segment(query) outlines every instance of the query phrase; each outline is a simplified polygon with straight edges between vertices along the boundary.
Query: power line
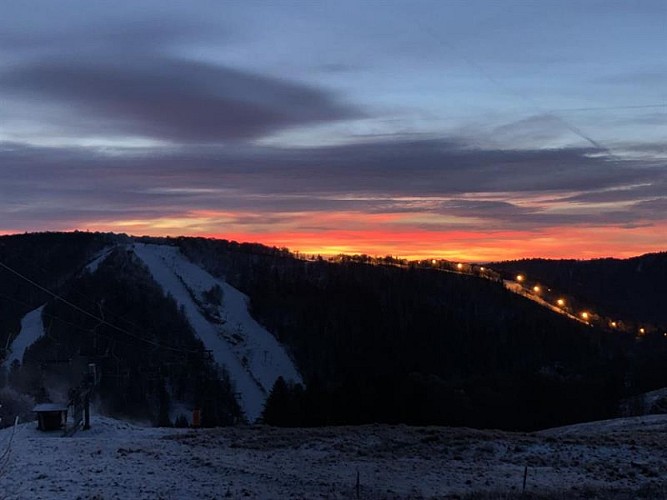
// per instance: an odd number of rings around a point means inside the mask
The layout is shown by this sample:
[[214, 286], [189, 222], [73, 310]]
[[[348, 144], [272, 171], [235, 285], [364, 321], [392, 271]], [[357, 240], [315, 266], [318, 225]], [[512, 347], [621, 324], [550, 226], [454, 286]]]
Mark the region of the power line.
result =
[[[102, 303], [97, 303], [91, 300], [89, 295], [79, 292], [76, 288], [72, 288], [70, 291], [78, 296], [78, 303], [82, 303], [82, 300], [88, 302], [91, 307], [97, 307], [100, 309], [100, 313], [106, 312], [113, 316], [113, 321], [117, 324], [120, 322], [124, 323], [128, 326], [138, 330], [142, 330], [142, 327], [111, 310]], [[107, 245], [101, 251], [96, 254], [96, 258], [101, 258], [104, 260], [118, 245], [109, 246]], [[88, 261], [86, 265], [79, 268], [78, 273], [80, 273], [90, 265], [95, 259], [93, 259]], [[22, 256], [19, 255], [15, 257], [26, 264], [30, 264], [28, 260]], [[46, 274], [50, 271], [42, 266], [38, 266], [38, 269]], [[24, 303], [26, 306], [31, 304]], [[59, 318], [56, 319], [66, 321]]]
[[22, 274], [1, 261], [0, 267], [20, 278], [55, 299], [58, 300], [84, 315], [98, 321], [100, 325], [104, 325], [110, 328], [142, 342], [162, 349], [189, 354], [202, 354], [202, 351], [198, 351], [180, 348], [164, 345], [137, 335], [108, 321], [103, 318], [84, 309], [61, 296]]
[[[50, 313], [45, 310], [41, 312], [43, 318], [48, 318], [52, 320], [56, 320], [68, 326], [86, 333], [91, 333], [99, 324], [92, 329], [65, 319], [55, 314]], [[34, 304], [29, 303], [4, 294], [0, 294], [0, 299], [8, 300], [34, 309]], [[128, 346], [134, 346], [130, 343], [100, 332], [95, 332], [95, 335], [97, 335], [108, 340]], [[58, 341], [49, 335], [49, 331], [45, 330], [45, 336], [54, 342]]]

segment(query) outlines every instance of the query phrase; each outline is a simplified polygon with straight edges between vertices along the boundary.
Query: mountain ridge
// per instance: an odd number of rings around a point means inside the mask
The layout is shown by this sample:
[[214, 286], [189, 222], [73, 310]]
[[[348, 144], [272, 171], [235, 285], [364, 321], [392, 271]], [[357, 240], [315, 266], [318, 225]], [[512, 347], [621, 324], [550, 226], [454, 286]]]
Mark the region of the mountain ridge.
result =
[[[507, 290], [501, 282], [458, 272], [447, 273], [413, 265], [377, 265], [349, 260], [338, 262], [297, 259], [284, 249], [202, 238], [157, 238], [95, 233], [44, 234], [0, 237], [0, 260], [43, 282], [76, 305], [122, 329], [116, 330], [76, 311], [5, 272], [0, 283], [0, 307], [4, 313], [0, 341], [3, 346], [15, 335], [25, 314], [48, 302], [42, 314], [50, 334], [26, 352], [27, 364], [33, 366], [33, 375], [8, 372], [3, 382], [35, 396], [44, 396], [44, 379], [62, 378], [54, 367], [40, 368], [39, 360], [56, 356], [98, 358], [104, 369], [100, 396], [110, 411], [139, 415], [156, 423], [173, 424], [178, 416], [173, 408], [206, 407], [207, 425], [234, 423], [246, 413], [228, 366], [216, 374], [187, 312], [196, 313], [210, 325], [224, 322], [224, 311], [214, 302], [230, 294], [214, 288], [223, 281], [244, 293], [250, 320], [287, 349], [301, 377], [275, 375], [276, 384], [264, 383], [262, 392], [270, 396], [262, 414], [267, 421], [287, 425], [322, 425], [379, 421], [531, 429], [614, 416], [620, 400], [667, 385], [667, 375], [659, 365], [665, 361], [665, 343], [651, 337], [637, 344], [633, 335], [612, 333], [570, 320]], [[166, 289], [131, 247], [143, 248], [159, 245], [172, 257], [182, 255], [180, 282], [180, 298], [165, 293]], [[161, 352], [169, 345], [192, 353]], [[268, 361], [266, 355], [247, 359], [249, 364]], [[206, 285], [197, 285], [190, 276], [202, 274]], [[263, 402], [250, 413], [256, 418], [262, 411]], [[227, 332], [226, 342], [234, 340], [234, 332]]]

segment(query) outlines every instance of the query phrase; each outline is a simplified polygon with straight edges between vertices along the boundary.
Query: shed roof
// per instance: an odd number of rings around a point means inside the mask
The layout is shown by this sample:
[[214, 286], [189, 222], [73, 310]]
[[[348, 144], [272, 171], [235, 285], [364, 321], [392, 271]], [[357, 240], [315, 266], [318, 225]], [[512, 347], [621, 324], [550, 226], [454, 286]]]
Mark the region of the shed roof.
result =
[[38, 404], [33, 408], [33, 412], [41, 412], [60, 411], [64, 411], [68, 408], [66, 404], [60, 403], [41, 403], [43, 404]]

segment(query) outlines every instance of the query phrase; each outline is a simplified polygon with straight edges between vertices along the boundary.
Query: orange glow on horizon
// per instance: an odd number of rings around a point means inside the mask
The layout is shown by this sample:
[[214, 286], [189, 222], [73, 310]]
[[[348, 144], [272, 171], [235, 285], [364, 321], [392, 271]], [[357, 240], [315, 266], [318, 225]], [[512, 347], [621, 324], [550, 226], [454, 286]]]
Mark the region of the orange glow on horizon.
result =
[[478, 228], [473, 224], [466, 228], [435, 229], [428, 226], [414, 226], [407, 224], [400, 214], [328, 213], [279, 213], [231, 212], [201, 210], [178, 214], [171, 214], [155, 219], [133, 219], [93, 221], [75, 227], [11, 229], [0, 227], [0, 234], [15, 234], [27, 231], [82, 230], [157, 236], [195, 236], [217, 238], [284, 248], [307, 255], [366, 254], [372, 256], [393, 256], [412, 260], [441, 259], [464, 263], [501, 261], [535, 257], [558, 259], [564, 258], [585, 259], [608, 257], [627, 258], [647, 253], [667, 250], [667, 223], [626, 228], [622, 227], [557, 227], [534, 230]]
[[652, 252], [665, 251], [667, 245], [636, 246], [624, 247], [619, 244], [615, 247], [597, 239], [575, 241], [575, 237], [565, 238], [572, 244], [562, 245], [563, 239], [556, 235], [549, 242], [527, 241], [522, 233], [502, 232], [494, 234], [459, 231], [440, 233], [417, 231], [399, 233], [340, 231], [331, 230], [318, 233], [307, 233], [303, 232], [258, 234], [252, 233], [209, 233], [202, 236], [249, 242], [258, 242], [271, 246], [284, 247], [307, 255], [365, 254], [373, 256], [391, 255], [414, 260], [433, 258], [465, 262], [487, 262], [536, 257], [558, 259], [564, 258], [589, 259], [609, 257], [626, 258]]
[[626, 258], [637, 256], [642, 254], [667, 250], [667, 238], [659, 236], [667, 233], [667, 224], [662, 230], [655, 227], [627, 228], [553, 228], [528, 235], [522, 231], [499, 230], [495, 231], [469, 230], [432, 231], [421, 229], [412, 230], [403, 228], [384, 231], [382, 227], [366, 230], [344, 229], [328, 229], [320, 231], [274, 231], [266, 233], [256, 232], [212, 232], [201, 235], [238, 241], [257, 242], [271, 246], [284, 247], [309, 255], [364, 254], [375, 256], [391, 255], [413, 260], [436, 258], [462, 262], [487, 262], [537, 257], [556, 259], [589, 259], [609, 257]]

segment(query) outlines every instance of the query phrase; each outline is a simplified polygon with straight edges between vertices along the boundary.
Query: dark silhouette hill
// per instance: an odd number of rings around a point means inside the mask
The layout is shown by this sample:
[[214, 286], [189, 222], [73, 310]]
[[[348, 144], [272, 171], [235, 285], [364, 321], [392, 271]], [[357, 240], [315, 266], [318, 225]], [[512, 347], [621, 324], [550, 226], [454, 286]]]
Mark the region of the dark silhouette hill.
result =
[[[202, 406], [207, 425], [225, 425], [242, 419], [234, 395], [235, 389], [223, 371], [217, 371], [183, 312], [129, 249], [134, 241], [175, 246], [193, 263], [248, 295], [249, 312], [285, 346], [303, 377], [304, 385], [294, 385], [278, 379], [265, 408], [264, 421], [278, 425], [358, 424], [371, 422], [456, 425], [528, 430], [615, 416], [620, 402], [636, 394], [667, 385], [667, 338], [650, 335], [638, 342], [633, 334], [608, 331], [577, 322], [507, 290], [500, 281], [424, 268], [358, 262], [353, 259], [334, 262], [298, 259], [285, 249], [202, 238], [134, 238], [124, 235], [92, 233], [44, 233], [0, 237], [0, 262], [21, 275], [0, 268], [0, 347], [15, 337], [25, 314], [43, 305], [42, 318], [49, 332], [27, 349], [22, 366], [14, 366], [0, 377], [0, 383], [38, 399], [48, 397], [55, 379], [65, 387], [89, 361], [98, 363], [103, 375], [98, 394], [101, 405], [113, 414], [144, 418], [161, 425], [174, 424], [169, 414], [176, 400]], [[619, 307], [625, 292], [639, 287], [623, 281], [641, 278], [664, 303], [667, 294], [658, 280], [664, 270], [664, 255], [639, 257], [631, 266], [615, 260], [574, 263], [558, 269], [546, 260], [499, 264], [501, 272], [522, 271], [581, 294], [589, 288], [576, 288], [589, 274], [588, 264], [617, 285], [607, 298], [603, 284], [586, 296], [596, 308]], [[653, 299], [635, 310], [638, 317], [659, 320], [665, 312], [652, 310]], [[71, 368], [45, 365], [46, 359], [69, 359]], [[58, 294], [51, 296], [24, 278]], [[565, 272], [572, 288], [566, 288], [561, 273]], [[93, 266], [91, 262], [103, 253], [105, 258]], [[95, 320], [102, 314], [107, 325]]]
[[610, 317], [619, 317], [661, 325], [667, 325], [667, 310], [665, 299], [667, 295], [667, 252], [644, 255], [628, 259], [561, 260], [530, 259], [497, 263], [492, 264], [494, 268], [511, 274], [522, 273], [591, 305]]

